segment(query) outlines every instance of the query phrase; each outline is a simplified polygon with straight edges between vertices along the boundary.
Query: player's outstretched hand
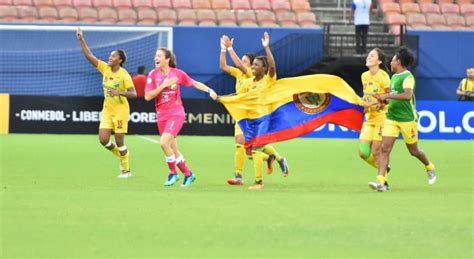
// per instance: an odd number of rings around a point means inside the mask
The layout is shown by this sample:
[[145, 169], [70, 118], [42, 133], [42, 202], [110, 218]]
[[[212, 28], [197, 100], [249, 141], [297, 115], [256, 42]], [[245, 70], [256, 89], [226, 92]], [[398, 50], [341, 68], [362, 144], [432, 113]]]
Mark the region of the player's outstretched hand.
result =
[[270, 44], [270, 37], [268, 33], [269, 32], [265, 32], [263, 38], [261, 39], [262, 43], [262, 46], [265, 48], [269, 46]]
[[78, 27], [77, 30], [76, 35], [78, 40], [82, 41], [84, 39], [83, 37], [83, 33], [80, 27]]
[[209, 90], [209, 95], [213, 100], [217, 101], [218, 97], [218, 96], [214, 90], [210, 89]]

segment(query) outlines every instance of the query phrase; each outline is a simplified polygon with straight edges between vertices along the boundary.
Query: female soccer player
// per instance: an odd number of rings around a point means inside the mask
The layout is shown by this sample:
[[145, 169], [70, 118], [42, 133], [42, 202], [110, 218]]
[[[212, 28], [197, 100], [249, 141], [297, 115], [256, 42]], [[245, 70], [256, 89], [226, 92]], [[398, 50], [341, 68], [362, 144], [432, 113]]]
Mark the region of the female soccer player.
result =
[[[246, 53], [240, 60], [237, 54], [233, 49], [233, 39], [231, 39], [226, 35], [221, 36], [221, 43], [220, 66], [221, 70], [234, 77], [236, 81], [235, 90], [236, 94], [242, 93], [242, 87], [243, 79], [250, 78], [253, 76], [251, 66], [254, 59], [255, 55], [251, 53]], [[234, 155], [235, 167], [235, 171], [234, 178], [227, 180], [227, 183], [233, 185], [244, 185], [243, 176], [243, 171], [245, 164], [245, 151], [244, 144], [245, 140], [244, 135], [238, 124], [235, 124], [234, 131], [235, 141], [236, 147]], [[280, 156], [271, 145], [267, 145], [263, 148], [262, 159], [267, 162], [267, 173], [270, 174], [273, 172], [273, 161], [277, 159], [284, 175], [287, 176], [288, 174], [285, 158]], [[228, 51], [236, 67], [230, 66], [227, 64], [226, 57], [226, 51]]]
[[162, 149], [166, 157], [166, 161], [170, 171], [168, 178], [163, 185], [170, 186], [176, 183], [179, 179], [176, 169], [176, 165], [181, 170], [185, 177], [181, 187], [187, 187], [197, 179], [187, 166], [183, 156], [178, 149], [176, 139], [185, 121], [185, 113], [180, 94], [180, 85], [187, 86], [192, 86], [199, 90], [209, 93], [210, 97], [215, 100], [217, 96], [213, 90], [207, 86], [190, 78], [184, 71], [176, 68], [176, 59], [173, 53], [169, 50], [165, 48], [160, 48], [157, 51], [154, 59], [157, 67], [148, 74], [145, 90], [145, 100], [150, 101], [155, 99], [158, 129], [161, 136], [160, 143]]
[[418, 147], [418, 116], [415, 105], [415, 80], [413, 74], [407, 69], [414, 63], [414, 56], [411, 50], [405, 47], [400, 47], [392, 59], [390, 65], [393, 73], [390, 84], [390, 93], [375, 96], [381, 103], [389, 99], [389, 105], [382, 131], [382, 149], [379, 159], [378, 175], [375, 182], [369, 182], [369, 187], [383, 193], [387, 189], [385, 185], [386, 179], [386, 173], [389, 162], [389, 157], [395, 142], [401, 132], [407, 148], [410, 154], [418, 159], [425, 167], [428, 179], [428, 184], [433, 185], [436, 180], [435, 166], [428, 158], [426, 154]]
[[[252, 65], [252, 71], [253, 77], [242, 80], [242, 93], [251, 92], [258, 94], [265, 89], [274, 86], [277, 78], [275, 62], [270, 47], [270, 36], [266, 31], [262, 40], [262, 45], [266, 51], [266, 56], [259, 56], [254, 59]], [[268, 149], [268, 145], [264, 147], [254, 148], [252, 151], [252, 158], [254, 162], [254, 168], [256, 179], [254, 185], [249, 187], [249, 189], [254, 190], [263, 189], [262, 165], [264, 153], [265, 149]], [[280, 158], [280, 164], [284, 176], [288, 176], [288, 166], [285, 158]], [[273, 149], [273, 147], [269, 146]]]
[[[129, 105], [127, 99], [136, 97], [136, 93], [130, 74], [121, 66], [126, 62], [127, 58], [125, 51], [120, 49], [113, 51], [110, 55], [108, 63], [97, 59], [92, 53], [88, 47], [80, 28], [78, 28], [76, 35], [81, 45], [83, 53], [87, 59], [103, 76], [102, 82], [104, 91], [104, 101], [101, 122], [99, 128], [99, 137], [100, 143], [115, 155], [120, 158], [120, 168], [121, 172], [118, 178], [127, 178], [131, 176], [129, 161], [129, 153], [124, 142], [124, 137], [128, 130], [128, 123], [130, 111]], [[109, 136], [114, 133], [116, 144], [112, 143]]]
[[378, 158], [381, 151], [382, 131], [382, 127], [388, 107], [381, 104], [373, 96], [377, 94], [381, 94], [388, 93], [390, 88], [390, 78], [388, 72], [385, 55], [381, 49], [376, 48], [370, 51], [366, 59], [366, 66], [370, 69], [361, 75], [361, 79], [363, 87], [365, 106], [364, 104], [366, 121], [363, 124], [359, 139], [359, 156], [370, 165], [376, 168], [378, 167]]

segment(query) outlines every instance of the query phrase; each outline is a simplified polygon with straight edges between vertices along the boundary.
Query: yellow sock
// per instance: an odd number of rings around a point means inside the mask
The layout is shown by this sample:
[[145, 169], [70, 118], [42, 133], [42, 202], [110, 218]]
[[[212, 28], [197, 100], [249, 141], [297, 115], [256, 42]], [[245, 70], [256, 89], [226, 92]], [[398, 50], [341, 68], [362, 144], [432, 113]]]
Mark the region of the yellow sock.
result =
[[120, 156], [122, 168], [123, 171], [130, 171], [129, 160], [129, 153], [127, 150], [127, 152], [124, 156]]
[[263, 154], [261, 151], [253, 150], [252, 153], [254, 163], [254, 167], [256, 182], [262, 181], [263, 179], [263, 173], [262, 166], [263, 162], [262, 155]]
[[386, 179], [384, 176], [379, 175], [377, 177], [377, 181], [381, 184], [383, 185], [384, 183], [385, 185]]
[[429, 164], [425, 166], [425, 169], [428, 171], [434, 170], [435, 167], [433, 163], [429, 162]]
[[261, 156], [262, 154], [262, 160], [264, 161], [268, 161], [269, 155], [262, 152]]
[[273, 154], [278, 162], [279, 160], [280, 162], [281, 158], [280, 154], [278, 154], [278, 153], [274, 147], [268, 144], [264, 146], [263, 151], [266, 154], [271, 155]]
[[369, 157], [370, 158], [368, 158], [365, 160], [367, 163], [375, 168], [379, 168], [378, 167], [376, 163], [372, 153], [371, 153]]
[[118, 145], [114, 145], [114, 148], [110, 150], [113, 154], [120, 158], [121, 157], [120, 152], [117, 146]]
[[245, 164], [245, 150], [242, 144], [236, 144], [235, 154], [234, 156], [235, 168], [235, 172], [239, 174], [242, 174]]

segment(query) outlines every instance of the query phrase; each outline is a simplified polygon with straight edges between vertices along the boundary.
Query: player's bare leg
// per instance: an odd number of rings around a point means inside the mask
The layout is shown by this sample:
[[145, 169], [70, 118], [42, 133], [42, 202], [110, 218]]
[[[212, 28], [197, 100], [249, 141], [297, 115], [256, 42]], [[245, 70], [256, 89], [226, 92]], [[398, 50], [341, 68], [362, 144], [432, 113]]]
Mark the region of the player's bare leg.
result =
[[434, 166], [429, 160], [425, 153], [418, 147], [417, 142], [416, 142], [412, 144], [406, 144], [407, 148], [412, 156], [416, 157], [418, 160], [424, 164], [427, 171], [428, 178], [428, 182], [431, 186], [432, 183], [433, 185], [436, 180], [436, 175]]

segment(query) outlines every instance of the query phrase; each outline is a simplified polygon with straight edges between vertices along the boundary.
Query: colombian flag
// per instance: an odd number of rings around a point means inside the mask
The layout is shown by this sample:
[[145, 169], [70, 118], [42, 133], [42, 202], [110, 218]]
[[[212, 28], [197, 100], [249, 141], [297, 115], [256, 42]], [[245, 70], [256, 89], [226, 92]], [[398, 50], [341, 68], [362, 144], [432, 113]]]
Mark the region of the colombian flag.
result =
[[222, 96], [220, 100], [244, 132], [247, 148], [261, 147], [267, 144], [295, 138], [313, 131], [324, 124], [329, 123], [343, 126], [353, 130], [360, 131], [363, 123], [363, 101], [344, 80], [336, 76], [323, 74], [280, 79], [275, 85], [260, 92], [252, 92], [231, 96]]

